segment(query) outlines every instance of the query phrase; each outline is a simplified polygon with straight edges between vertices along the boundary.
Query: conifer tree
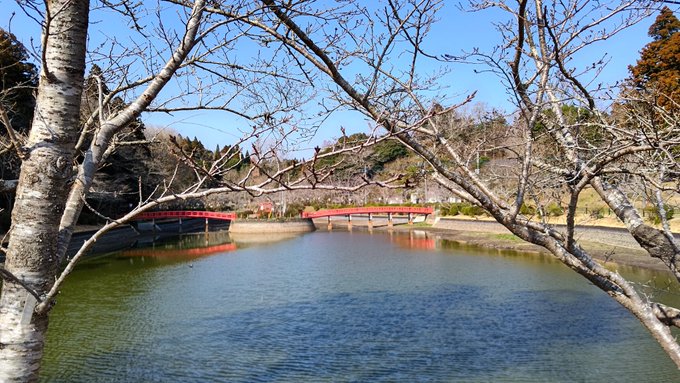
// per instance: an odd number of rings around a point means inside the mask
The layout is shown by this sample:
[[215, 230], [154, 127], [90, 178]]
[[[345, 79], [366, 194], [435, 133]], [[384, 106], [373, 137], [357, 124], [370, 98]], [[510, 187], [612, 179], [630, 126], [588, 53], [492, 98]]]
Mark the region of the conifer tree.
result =
[[35, 103], [33, 93], [37, 83], [37, 71], [35, 65], [28, 62], [29, 57], [26, 48], [18, 41], [14, 35], [0, 28], [0, 100], [10, 119], [15, 130], [24, 133], [28, 131], [33, 115], [33, 110]]
[[668, 7], [664, 7], [649, 29], [649, 35], [653, 40], [642, 49], [640, 58], [635, 65], [629, 67], [633, 84], [638, 90], [650, 91], [657, 93], [657, 103], [668, 110], [672, 108], [677, 110], [680, 103], [680, 21]]

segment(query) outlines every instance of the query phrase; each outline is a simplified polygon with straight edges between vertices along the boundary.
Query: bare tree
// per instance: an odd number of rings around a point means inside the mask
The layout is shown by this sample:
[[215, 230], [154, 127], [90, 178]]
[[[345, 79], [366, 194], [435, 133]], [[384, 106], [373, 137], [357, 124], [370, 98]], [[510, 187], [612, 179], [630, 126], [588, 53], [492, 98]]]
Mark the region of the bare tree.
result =
[[[265, 11], [261, 4], [233, 1], [229, 9], [238, 13], [224, 15], [208, 12], [205, 1], [184, 2], [178, 5], [158, 4], [156, 8], [147, 8], [141, 3], [103, 1], [97, 8], [85, 0], [48, 1], [42, 6], [35, 2], [21, 2], [24, 9], [41, 27], [40, 74], [33, 125], [27, 141], [18, 149], [23, 155], [4, 267], [0, 269], [3, 281], [0, 299], [0, 381], [37, 381], [49, 313], [60, 286], [78, 261], [97, 238], [141, 212], [170, 201], [200, 197], [218, 193], [245, 192], [255, 196], [284, 190], [341, 189], [352, 191], [371, 184], [388, 184], [368, 179], [351, 187], [331, 184], [328, 177], [334, 166], [319, 170], [318, 161], [335, 153], [317, 153], [311, 160], [282, 164], [276, 156], [276, 146], [290, 143], [301, 132], [295, 127], [301, 115], [295, 111], [310, 97], [297, 91], [296, 83], [314, 80], [284, 48], [269, 55], [241, 58], [239, 44], [258, 44], [265, 46], [271, 41], [249, 33], [252, 26], [241, 18], [259, 19]], [[66, 249], [98, 170], [122, 143], [118, 135], [145, 111], [171, 113], [188, 110], [213, 110], [234, 114], [249, 121], [252, 128], [240, 133], [242, 138], [230, 149], [208, 162], [198, 161], [180, 148], [174, 151], [178, 160], [195, 174], [192, 183], [181, 191], [175, 190], [176, 179], [172, 175], [162, 181], [153, 193], [140, 193], [138, 205], [122, 217], [115, 217], [88, 240], [60, 273], [60, 266], [66, 259]], [[129, 25], [134, 37], [108, 36], [87, 50], [89, 16], [107, 19], [118, 13]], [[250, 168], [238, 177], [222, 177], [242, 162], [240, 147], [264, 136], [276, 144], [264, 153], [254, 149]], [[82, 109], [85, 63], [101, 68], [93, 75], [98, 87], [95, 104], [87, 97], [88, 108]], [[339, 153], [360, 149], [358, 145], [337, 149]], [[2, 123], [11, 131], [10, 122], [3, 118]], [[296, 177], [283, 177], [294, 170]], [[89, 115], [81, 116], [82, 110], [89, 110]]]
[[[572, 68], [570, 58], [649, 15], [655, 5], [653, 1], [627, 1], [612, 6], [581, 0], [550, 2], [521, 0], [516, 3], [483, 1], [476, 8], [496, 7], [508, 12], [508, 21], [498, 26], [504, 41], [494, 52], [471, 54], [500, 76], [517, 103], [517, 117], [505, 142], [492, 135], [475, 135], [476, 150], [451, 142], [462, 123], [452, 113], [474, 97], [439, 108], [435, 104], [447, 104], [438, 87], [439, 72], [426, 77], [418, 69], [422, 59], [448, 60], [449, 56], [433, 56], [425, 50], [428, 33], [443, 2], [436, 0], [389, 0], [384, 4], [342, 2], [330, 9], [325, 2], [236, 1], [224, 6], [216, 2], [169, 0], [150, 12], [142, 12], [142, 3], [104, 1], [100, 10], [81, 0], [47, 1], [43, 10], [32, 1], [21, 3], [42, 26], [40, 76], [33, 127], [27, 139], [13, 215], [0, 300], [0, 379], [7, 381], [36, 381], [50, 310], [61, 284], [90, 245], [105, 232], [139, 213], [169, 201], [229, 192], [245, 192], [256, 195], [280, 191], [317, 189], [354, 191], [371, 184], [389, 185], [389, 181], [363, 180], [348, 187], [331, 183], [334, 165], [322, 161], [339, 153], [358, 151], [379, 140], [397, 138], [426, 161], [441, 184], [462, 198], [477, 204], [517, 236], [541, 246], [604, 291], [635, 315], [679, 366], [680, 349], [669, 328], [680, 323], [680, 311], [649, 301], [625, 279], [595, 262], [574, 237], [576, 200], [583, 189], [592, 186], [627, 226], [632, 236], [653, 256], [662, 259], [675, 274], [678, 249], [666, 224], [661, 231], [645, 222], [616, 181], [620, 175], [642, 178], [663, 200], [669, 169], [676, 169], [677, 119], [660, 127], [632, 109], [622, 116], [606, 112], [613, 96], [597, 85], [598, 60], [588, 73]], [[234, 148], [257, 140], [276, 144], [252, 148], [252, 166], [238, 177], [217, 177], [233, 169], [237, 150], [227, 151], [209, 163], [196, 161], [190, 154], [177, 151], [177, 158], [194, 171], [194, 182], [177, 194], [172, 176], [149, 195], [140, 195], [138, 206], [99, 230], [59, 273], [59, 267], [97, 170], [116, 148], [114, 136], [145, 111], [170, 113], [188, 110], [217, 110], [239, 115], [253, 123]], [[282, 161], [275, 146], [289, 143], [305, 121], [311, 127], [301, 135], [312, 134], [319, 125], [299, 114], [300, 106], [317, 94], [323, 96], [320, 107], [327, 113], [348, 108], [362, 113], [385, 131], [362, 142], [315, 155], [308, 161]], [[87, 52], [88, 17], [99, 12], [119, 13], [145, 45], [110, 37]], [[520, 213], [525, 200], [543, 204], [546, 185], [568, 197], [568, 228], [562, 233], [543, 219]], [[484, 149], [512, 152], [517, 169], [512, 182], [493, 182], [470, 165], [473, 152]], [[83, 123], [80, 118], [86, 59], [102, 68], [101, 83], [114, 84], [108, 92], [100, 91], [96, 108]], [[259, 44], [261, 54], [246, 63], [239, 53], [241, 44]], [[588, 112], [588, 119], [574, 119], [562, 110], [568, 103]], [[123, 108], [107, 108], [116, 96], [128, 102]]]
[[[499, 186], [469, 165], [470, 146], [457, 144], [450, 138], [461, 122], [450, 117], [457, 107], [472, 99], [473, 95], [456, 106], [437, 107], [436, 83], [432, 77], [421, 77], [417, 63], [427, 58], [443, 60], [454, 59], [449, 55], [433, 56], [425, 50], [427, 35], [442, 2], [434, 0], [387, 1], [385, 5], [365, 6], [350, 4], [340, 11], [328, 11], [315, 2], [297, 2], [294, 6], [270, 0], [261, 0], [268, 8], [267, 18], [243, 20], [268, 33], [296, 55], [310, 63], [336, 87], [329, 86], [336, 107], [358, 110], [390, 134], [397, 137], [428, 162], [438, 182], [460, 197], [482, 207], [500, 223], [520, 238], [543, 247], [566, 265], [604, 291], [636, 317], [680, 368], [680, 348], [670, 328], [680, 324], [680, 311], [649, 299], [620, 275], [596, 262], [574, 236], [576, 204], [584, 188], [592, 188], [627, 228], [630, 234], [651, 257], [661, 259], [677, 277], [678, 246], [665, 221], [661, 230], [645, 221], [626, 193], [623, 177], [646, 185], [654, 190], [662, 214], [664, 193], [677, 193], [678, 188], [667, 184], [669, 169], [677, 170], [678, 116], [659, 109], [643, 100], [637, 100], [654, 109], [655, 120], [630, 108], [623, 114], [611, 113], [611, 105], [618, 103], [619, 90], [597, 83], [598, 75], [606, 62], [606, 54], [585, 66], [575, 58], [650, 15], [659, 4], [653, 1], [625, 1], [614, 4], [576, 0], [564, 1], [520, 0], [516, 2], [474, 1], [471, 6], [479, 12], [492, 7], [507, 13], [507, 19], [497, 25], [502, 42], [493, 52], [473, 52], [464, 58], [483, 64], [487, 70], [499, 74], [499, 82], [506, 86], [517, 108], [515, 121], [506, 143], [482, 137], [474, 143], [484, 150], [502, 149], [512, 154], [516, 164], [512, 179]], [[547, 222], [544, 214], [522, 215], [522, 206], [529, 202], [537, 204], [540, 211], [548, 196], [558, 195], [567, 205], [567, 229], [559, 230]], [[351, 78], [345, 72], [359, 74]]]

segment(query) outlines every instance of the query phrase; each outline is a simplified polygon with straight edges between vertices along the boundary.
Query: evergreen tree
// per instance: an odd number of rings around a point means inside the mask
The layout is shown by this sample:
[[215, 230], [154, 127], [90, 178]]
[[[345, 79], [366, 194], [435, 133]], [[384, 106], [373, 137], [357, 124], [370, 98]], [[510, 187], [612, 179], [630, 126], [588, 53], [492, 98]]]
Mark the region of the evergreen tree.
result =
[[[13, 129], [23, 134], [27, 134], [30, 128], [33, 117], [35, 104], [34, 91], [37, 84], [37, 71], [35, 65], [28, 62], [29, 57], [27, 51], [14, 35], [0, 28], [0, 104], [8, 116]], [[9, 180], [18, 178], [21, 161], [14, 150], [6, 150], [0, 156], [0, 179]], [[0, 224], [5, 231], [9, 225], [9, 215], [14, 197], [14, 191], [0, 194]], [[0, 136], [7, 136], [6, 127], [0, 122]]]
[[27, 61], [29, 57], [26, 48], [18, 41], [14, 35], [0, 28], [0, 102], [10, 118], [14, 129], [23, 133], [27, 133], [31, 123], [35, 101], [33, 93], [37, 83], [37, 71], [35, 65]]
[[653, 40], [642, 49], [640, 58], [635, 65], [629, 67], [632, 83], [637, 89], [658, 92], [657, 102], [666, 109], [673, 108], [677, 109], [680, 102], [680, 21], [668, 7], [664, 7], [649, 29], [649, 35]]
[[[96, 206], [106, 214], [112, 215], [121, 214], [115, 210], [122, 207], [126, 208], [129, 203], [135, 203], [138, 198], [139, 181], [142, 181], [142, 190], [145, 195], [153, 191], [156, 185], [149, 177], [149, 163], [151, 159], [150, 148], [145, 144], [144, 125], [141, 118], [137, 117], [115, 135], [114, 141], [116, 146], [96, 175], [94, 183], [96, 190], [115, 190], [114, 195], [92, 193], [90, 197], [91, 203], [96, 200]], [[99, 66], [93, 65], [88, 75], [85, 79], [81, 101], [80, 119], [83, 124], [98, 114], [100, 90], [104, 98], [111, 92], [105, 80], [103, 72]], [[108, 116], [113, 115], [126, 107], [127, 103], [121, 97], [115, 97], [104, 106], [103, 115]], [[89, 147], [91, 136], [85, 142], [84, 148]], [[94, 126], [98, 125], [98, 118], [94, 118]]]

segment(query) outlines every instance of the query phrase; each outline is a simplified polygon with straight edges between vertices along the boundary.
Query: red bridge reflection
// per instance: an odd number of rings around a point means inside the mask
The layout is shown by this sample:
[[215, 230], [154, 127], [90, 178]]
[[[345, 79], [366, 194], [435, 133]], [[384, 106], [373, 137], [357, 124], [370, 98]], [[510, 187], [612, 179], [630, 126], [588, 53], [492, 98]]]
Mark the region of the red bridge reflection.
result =
[[152, 248], [145, 248], [129, 250], [122, 253], [121, 256], [132, 257], [147, 257], [151, 256], [155, 257], [192, 258], [198, 258], [218, 253], [233, 251], [237, 249], [236, 243], [226, 243], [217, 245], [186, 249], [174, 249]]
[[399, 234], [391, 236], [391, 240], [398, 245], [405, 248], [416, 249], [428, 250], [432, 250], [436, 249], [436, 245], [437, 241], [436, 239], [426, 234], [424, 235], [418, 235], [410, 231], [408, 235], [404, 234], [405, 235]]

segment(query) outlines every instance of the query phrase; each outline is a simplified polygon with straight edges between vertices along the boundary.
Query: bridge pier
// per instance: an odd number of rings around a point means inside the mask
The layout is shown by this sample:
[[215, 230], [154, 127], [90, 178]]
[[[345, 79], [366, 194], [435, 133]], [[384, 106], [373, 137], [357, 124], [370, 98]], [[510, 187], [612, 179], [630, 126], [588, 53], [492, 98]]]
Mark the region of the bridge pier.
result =
[[182, 218], [180, 217], [178, 221], [179, 225], [178, 229], [179, 233], [182, 233]]
[[332, 230], [331, 216], [347, 216], [347, 225], [351, 230], [352, 224], [352, 219], [351, 215], [355, 214], [368, 214], [368, 228], [370, 229], [374, 227], [373, 215], [377, 213], [382, 214], [387, 214], [388, 218], [387, 227], [391, 229], [394, 225], [394, 214], [408, 214], [408, 224], [414, 224], [414, 217], [418, 214], [431, 214], [433, 210], [431, 207], [413, 207], [391, 206], [381, 206], [377, 207], [360, 207], [322, 210], [315, 212], [303, 212], [301, 217], [312, 219], [326, 217], [328, 218], [328, 229]]
[[206, 217], [205, 220], [205, 233], [207, 234], [209, 231], [209, 218]]
[[332, 229], [332, 225], [331, 216], [329, 216], [327, 217], [328, 221], [327, 227], [328, 231], [331, 231]]

